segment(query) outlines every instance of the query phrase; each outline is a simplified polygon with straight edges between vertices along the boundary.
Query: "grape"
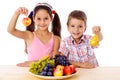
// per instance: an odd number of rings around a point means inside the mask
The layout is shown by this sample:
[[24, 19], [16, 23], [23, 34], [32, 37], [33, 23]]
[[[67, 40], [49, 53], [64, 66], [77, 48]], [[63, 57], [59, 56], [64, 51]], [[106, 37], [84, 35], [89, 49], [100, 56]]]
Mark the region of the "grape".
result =
[[53, 70], [53, 68], [49, 68], [48, 71], [52, 72]]
[[44, 57], [44, 58], [36, 62], [32, 62], [30, 65], [30, 67], [29, 71], [33, 73], [33, 74], [50, 76], [53, 75], [53, 71], [54, 69], [57, 65], [61, 65], [65, 66], [70, 65], [70, 63], [67, 58], [67, 57], [63, 55], [57, 54], [57, 56], [56, 54], [54, 58], [52, 58]]
[[43, 70], [46, 71], [48, 71], [48, 68], [50, 67], [46, 66], [45, 66]]
[[57, 65], [61, 65], [65, 66], [70, 65], [70, 63], [65, 55], [63, 55], [57, 54], [56, 56], [55, 54], [54, 60], [55, 58], [55, 63], [56, 67]]
[[[52, 76], [53, 74], [53, 68], [51, 64], [49, 63], [48, 62], [40, 74], [41, 75], [48, 76]], [[46, 73], [45, 74], [45, 72], [46, 72]]]
[[46, 66], [49, 66], [47, 67], [52, 68], [52, 65], [49, 63], [47, 63]]
[[47, 76], [52, 76], [53, 74], [51, 71], [49, 72], [47, 72]]
[[42, 59], [36, 62], [32, 62], [30, 65], [30, 67], [29, 71], [33, 73], [34, 74], [40, 74], [43, 70], [45, 68], [46, 64], [49, 64], [47, 63], [51, 64], [52, 67], [56, 66], [55, 65], [55, 60], [53, 59], [47, 58], [43, 58], [45, 59]]
[[42, 76], [46, 76], [47, 74], [47, 72], [45, 71], [43, 71], [39, 74]]

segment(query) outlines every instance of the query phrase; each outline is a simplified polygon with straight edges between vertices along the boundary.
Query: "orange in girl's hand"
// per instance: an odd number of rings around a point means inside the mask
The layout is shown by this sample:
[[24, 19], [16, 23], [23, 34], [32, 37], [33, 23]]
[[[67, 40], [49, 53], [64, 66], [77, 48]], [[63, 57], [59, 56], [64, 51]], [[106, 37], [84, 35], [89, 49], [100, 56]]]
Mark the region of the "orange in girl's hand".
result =
[[23, 18], [22, 21], [23, 25], [27, 27], [28, 26], [31, 24], [31, 19], [27, 17]]
[[99, 44], [99, 40], [97, 35], [95, 34], [94, 34], [90, 41], [90, 45], [94, 47], [98, 45]]

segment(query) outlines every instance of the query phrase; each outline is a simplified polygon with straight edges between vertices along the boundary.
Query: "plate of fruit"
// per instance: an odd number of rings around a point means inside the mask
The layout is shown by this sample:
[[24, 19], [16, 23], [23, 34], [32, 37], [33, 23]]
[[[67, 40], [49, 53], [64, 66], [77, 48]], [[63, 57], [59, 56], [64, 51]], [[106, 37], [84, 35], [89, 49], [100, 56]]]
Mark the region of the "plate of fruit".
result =
[[49, 56], [45, 57], [37, 62], [32, 62], [30, 65], [29, 69], [29, 73], [34, 76], [39, 78], [53, 80], [59, 79], [63, 79], [71, 77], [77, 74], [78, 73], [74, 65], [70, 64], [70, 62], [68, 61], [66, 56], [57, 54], [54, 58], [50, 58]]

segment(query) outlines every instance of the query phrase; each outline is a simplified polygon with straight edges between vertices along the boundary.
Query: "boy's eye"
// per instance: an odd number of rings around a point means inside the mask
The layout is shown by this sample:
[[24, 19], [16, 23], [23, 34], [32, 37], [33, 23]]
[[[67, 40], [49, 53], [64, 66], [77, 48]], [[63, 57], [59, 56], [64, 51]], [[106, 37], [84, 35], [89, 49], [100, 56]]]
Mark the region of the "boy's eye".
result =
[[82, 28], [84, 26], [79, 26], [79, 28]]
[[74, 25], [71, 25], [71, 27], [74, 27]]

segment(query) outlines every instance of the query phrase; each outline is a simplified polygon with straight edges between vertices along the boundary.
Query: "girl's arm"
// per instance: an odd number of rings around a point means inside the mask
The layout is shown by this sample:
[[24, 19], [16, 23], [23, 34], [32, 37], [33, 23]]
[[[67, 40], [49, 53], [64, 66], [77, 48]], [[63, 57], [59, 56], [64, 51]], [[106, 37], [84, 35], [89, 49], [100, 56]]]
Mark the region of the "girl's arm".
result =
[[54, 54], [58, 54], [60, 45], [60, 39], [61, 41], [60, 37], [56, 36], [54, 36], [54, 46], [52, 54], [53, 54], [53, 57], [56, 55]]
[[100, 42], [103, 38], [103, 36], [101, 32], [101, 27], [99, 26], [95, 26], [92, 28], [92, 32], [98, 36]]
[[27, 31], [21, 31], [17, 29], [16, 30], [16, 25], [19, 15], [22, 14], [27, 15], [28, 14], [28, 10], [26, 8], [22, 7], [21, 7], [17, 9], [11, 19], [8, 26], [7, 31], [11, 34], [19, 38], [25, 39], [27, 34]]

